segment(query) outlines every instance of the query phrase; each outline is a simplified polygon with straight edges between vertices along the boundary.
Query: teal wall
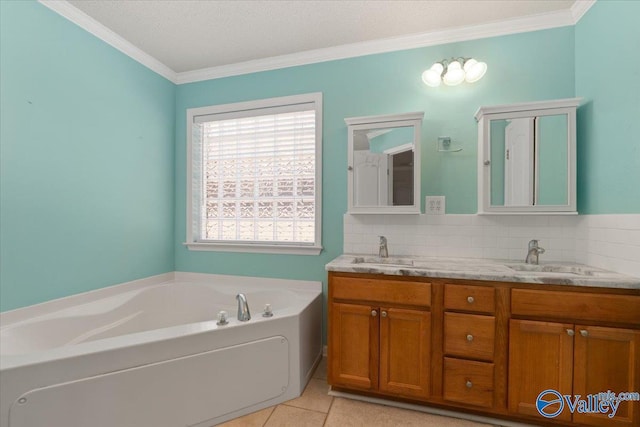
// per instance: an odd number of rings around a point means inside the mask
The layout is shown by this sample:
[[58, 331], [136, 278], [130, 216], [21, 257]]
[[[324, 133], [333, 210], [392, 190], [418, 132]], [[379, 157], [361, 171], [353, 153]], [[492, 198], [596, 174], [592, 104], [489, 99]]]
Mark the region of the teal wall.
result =
[[173, 270], [174, 184], [173, 162], [175, 86], [171, 83], [38, 3], [0, 1], [1, 174], [0, 179], [0, 310], [6, 310]]
[[[1, 127], [0, 274], [0, 310], [4, 310], [172, 270], [320, 280], [325, 280], [324, 264], [342, 252], [342, 220], [346, 207], [347, 158], [345, 117], [424, 111], [422, 144], [422, 201], [425, 195], [446, 195], [448, 213], [476, 213], [477, 130], [473, 115], [479, 106], [580, 96], [588, 103], [579, 109], [578, 128], [579, 177], [578, 200], [581, 213], [640, 212], [640, 145], [637, 138], [640, 133], [640, 66], [638, 56], [640, 37], [632, 18], [640, 13], [640, 2], [600, 1], [574, 26], [347, 59], [175, 86], [36, 2], [0, 2]], [[185, 248], [186, 162], [186, 108], [321, 91], [324, 94], [323, 155], [323, 253], [319, 256], [292, 256], [189, 251]], [[454, 56], [473, 56], [489, 64], [487, 75], [477, 83], [450, 87], [428, 88], [419, 75], [435, 61]], [[451, 136], [453, 146], [464, 150], [456, 153], [437, 152], [437, 136]], [[627, 73], [618, 79], [611, 64], [621, 64]]]
[[[422, 136], [422, 195], [446, 195], [448, 213], [476, 213], [476, 184], [477, 127], [473, 116], [479, 106], [570, 97], [574, 96], [574, 39], [573, 26], [555, 29], [347, 59], [181, 85], [176, 90], [176, 196], [175, 257], [177, 270], [198, 272], [300, 279], [326, 281], [325, 264], [343, 252], [343, 216], [347, 208], [347, 130], [344, 118], [349, 117], [421, 111], [425, 113]], [[323, 230], [322, 243], [325, 249], [319, 256], [273, 255], [191, 251], [184, 247], [186, 222], [186, 109], [191, 108], [305, 93], [322, 92], [324, 112], [323, 135]], [[428, 88], [421, 80], [421, 73], [435, 62], [453, 56], [472, 56], [487, 62], [489, 71], [478, 83], [449, 87]], [[459, 153], [442, 153], [437, 151], [437, 136], [451, 136], [453, 146], [463, 148]]]
[[584, 214], [627, 213], [640, 213], [640, 27], [637, 20], [640, 15], [640, 1], [597, 1], [575, 26], [576, 96], [584, 97], [584, 104], [578, 111], [577, 124], [578, 185], [577, 198], [579, 213]]

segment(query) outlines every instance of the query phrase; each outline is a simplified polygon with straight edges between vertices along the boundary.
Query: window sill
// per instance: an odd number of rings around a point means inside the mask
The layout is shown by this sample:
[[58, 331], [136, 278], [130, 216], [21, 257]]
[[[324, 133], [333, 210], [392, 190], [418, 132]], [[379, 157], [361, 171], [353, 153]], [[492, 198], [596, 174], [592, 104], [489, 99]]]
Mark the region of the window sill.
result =
[[252, 253], [285, 254], [298, 255], [319, 255], [322, 250], [322, 246], [306, 246], [284, 245], [252, 244], [230, 243], [213, 243], [191, 242], [182, 243], [190, 250], [197, 251], [239, 252]]

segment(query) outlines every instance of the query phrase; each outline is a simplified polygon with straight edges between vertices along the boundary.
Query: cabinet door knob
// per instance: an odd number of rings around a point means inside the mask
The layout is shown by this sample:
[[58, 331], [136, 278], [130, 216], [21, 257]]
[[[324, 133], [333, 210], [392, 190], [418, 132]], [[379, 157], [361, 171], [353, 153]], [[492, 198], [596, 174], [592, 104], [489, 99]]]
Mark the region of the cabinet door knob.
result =
[[352, 166], [348, 166], [348, 171], [353, 171], [353, 167]]
[[467, 380], [466, 383], [466, 387], [468, 388], [472, 388], [473, 385], [471, 381], [469, 380]]
[[581, 336], [586, 337], [588, 337], [589, 334], [587, 330], [580, 330], [580, 332]]
[[465, 336], [467, 337], [466, 338], [468, 342], [472, 342], [474, 338], [473, 335], [469, 334]]
[[467, 302], [470, 304], [474, 303], [475, 299], [474, 301], [474, 297], [470, 296], [467, 297]]
[[376, 310], [372, 310], [371, 312], [371, 316], [374, 317], [378, 316], [377, 315], [377, 311]]
[[381, 314], [382, 317], [387, 317], [387, 313], [386, 311], [382, 311]]
[[573, 329], [566, 329], [567, 334], [570, 336], [574, 336], [575, 333]]

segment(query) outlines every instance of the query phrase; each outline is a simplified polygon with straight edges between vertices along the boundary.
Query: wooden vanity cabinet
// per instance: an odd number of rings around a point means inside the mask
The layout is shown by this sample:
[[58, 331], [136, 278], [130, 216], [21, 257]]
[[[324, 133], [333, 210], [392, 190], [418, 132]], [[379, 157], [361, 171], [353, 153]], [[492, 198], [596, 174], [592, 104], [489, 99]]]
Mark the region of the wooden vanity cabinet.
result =
[[553, 389], [564, 395], [585, 396], [610, 390], [616, 393], [640, 391], [640, 291], [549, 285], [406, 277], [329, 272], [329, 294], [328, 381], [335, 389], [391, 398], [539, 425], [617, 427], [640, 427], [640, 402], [622, 402], [613, 418], [600, 414], [571, 413], [566, 404], [562, 413], [553, 418], [543, 418], [536, 409], [536, 399], [543, 390]]
[[429, 396], [430, 384], [431, 316], [429, 309], [431, 298], [431, 288], [429, 283], [420, 283], [397, 280], [366, 279], [331, 275], [329, 289], [329, 307], [328, 378], [331, 385], [421, 400]]
[[[509, 334], [509, 412], [540, 418], [535, 406], [537, 397], [544, 390], [553, 389], [564, 395], [585, 397], [610, 390], [616, 393], [640, 390], [640, 330], [622, 326], [640, 327], [640, 296], [600, 295], [593, 293], [578, 293], [514, 289], [512, 293], [512, 316], [525, 316], [542, 320], [511, 319]], [[640, 425], [639, 402], [622, 402], [613, 418], [601, 413], [587, 414], [576, 411], [572, 414], [565, 403], [565, 409], [553, 419], [591, 426], [631, 427]], [[608, 327], [584, 324], [606, 320], [610, 324], [619, 323], [622, 327]], [[619, 310], [604, 311], [602, 306], [617, 306]], [[549, 319], [567, 319], [568, 322], [543, 321], [545, 317]], [[593, 309], [588, 309], [584, 302], [594, 303]]]

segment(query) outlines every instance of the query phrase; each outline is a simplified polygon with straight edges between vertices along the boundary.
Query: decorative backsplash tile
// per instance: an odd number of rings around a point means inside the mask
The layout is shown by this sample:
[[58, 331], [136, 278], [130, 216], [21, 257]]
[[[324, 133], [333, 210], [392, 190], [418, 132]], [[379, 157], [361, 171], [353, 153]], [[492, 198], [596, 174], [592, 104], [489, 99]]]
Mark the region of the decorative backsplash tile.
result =
[[378, 254], [378, 235], [386, 235], [390, 255], [443, 256], [477, 258], [524, 260], [529, 239], [537, 239], [546, 251], [541, 257], [542, 261], [578, 262], [640, 277], [640, 214], [610, 215], [550, 216], [541, 215], [511, 216], [445, 215], [440, 216], [422, 215], [344, 215], [344, 253]]

